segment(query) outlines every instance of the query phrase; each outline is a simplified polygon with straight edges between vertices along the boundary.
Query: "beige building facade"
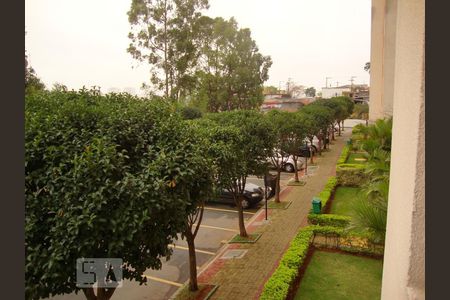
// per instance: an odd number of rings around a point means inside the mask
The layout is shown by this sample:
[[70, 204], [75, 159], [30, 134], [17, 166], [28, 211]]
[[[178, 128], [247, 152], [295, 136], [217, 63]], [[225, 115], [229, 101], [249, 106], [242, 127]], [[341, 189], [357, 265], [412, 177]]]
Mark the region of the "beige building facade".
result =
[[424, 145], [425, 137], [425, 83], [424, 79], [425, 59], [425, 0], [372, 0], [371, 73], [371, 86], [369, 116], [371, 121], [381, 118], [393, 116], [393, 132], [388, 216], [382, 287], [382, 300], [425, 299], [425, 151]]

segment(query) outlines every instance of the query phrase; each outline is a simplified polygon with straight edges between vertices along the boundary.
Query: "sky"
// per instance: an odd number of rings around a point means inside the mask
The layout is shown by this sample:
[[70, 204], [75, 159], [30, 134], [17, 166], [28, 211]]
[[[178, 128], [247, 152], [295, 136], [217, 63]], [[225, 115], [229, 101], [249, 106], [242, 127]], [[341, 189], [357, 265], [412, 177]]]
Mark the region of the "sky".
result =
[[[313, 86], [318, 92], [325, 85], [326, 77], [331, 77], [327, 83], [332, 86], [350, 84], [351, 76], [356, 76], [353, 82], [369, 84], [369, 75], [363, 68], [365, 63], [370, 60], [370, 34], [371, 0], [209, 0], [210, 8], [202, 13], [212, 17], [235, 18], [241, 28], [249, 28], [262, 54], [271, 56], [273, 63], [269, 71], [269, 80], [264, 84], [284, 88], [290, 77], [291, 82], [308, 87]], [[149, 66], [134, 60], [126, 50], [129, 44], [128, 34], [130, 27], [126, 14], [130, 7], [132, 0], [26, 0], [25, 20], [26, 32], [25, 41], [29, 64], [34, 68], [37, 74], [50, 89], [54, 83], [63, 83], [71, 89], [78, 89], [82, 87], [100, 86], [103, 92], [114, 91], [125, 91], [141, 94], [140, 88], [143, 82], [149, 83]]]

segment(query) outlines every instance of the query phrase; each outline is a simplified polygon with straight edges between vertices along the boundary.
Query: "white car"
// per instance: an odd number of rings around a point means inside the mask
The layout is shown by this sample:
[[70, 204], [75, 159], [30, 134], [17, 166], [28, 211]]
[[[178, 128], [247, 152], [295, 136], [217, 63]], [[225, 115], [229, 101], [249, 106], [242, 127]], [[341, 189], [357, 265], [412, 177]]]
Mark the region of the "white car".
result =
[[[283, 163], [283, 170], [287, 172], [294, 172], [294, 160], [292, 155], [291, 155], [286, 159], [284, 156], [284, 164], [282, 161], [283, 158], [282, 157], [278, 152], [277, 154], [277, 159], [279, 164], [282, 163]], [[306, 158], [302, 157], [298, 157], [297, 160], [297, 170], [299, 170], [303, 168], [305, 163]], [[275, 167], [275, 165], [273, 163], [273, 159], [272, 157], [268, 157], [267, 160], [269, 162]]]
[[[312, 147], [315, 153], [316, 152], [319, 150], [319, 140], [316, 135], [315, 137], [314, 135]], [[305, 141], [304, 142], [309, 146], [311, 145], [309, 144], [311, 144], [309, 139], [307, 138], [303, 140]], [[323, 142], [321, 146], [322, 150], [323, 148]]]

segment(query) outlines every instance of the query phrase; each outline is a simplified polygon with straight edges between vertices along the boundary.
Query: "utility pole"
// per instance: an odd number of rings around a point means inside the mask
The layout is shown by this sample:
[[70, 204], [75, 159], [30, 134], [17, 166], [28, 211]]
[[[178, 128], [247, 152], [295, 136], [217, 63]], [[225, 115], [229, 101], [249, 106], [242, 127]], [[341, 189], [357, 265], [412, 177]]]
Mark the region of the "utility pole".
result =
[[287, 89], [286, 93], [289, 94], [290, 90], [291, 79], [293, 78], [288, 78], [288, 80], [286, 84], [287, 85]]
[[328, 86], [328, 79], [331, 79], [333, 77], [326, 77], [326, 89]]
[[351, 83], [351, 92], [353, 92], [353, 82], [355, 77], [356, 79], [356, 76], [351, 76], [351, 79], [349, 80]]

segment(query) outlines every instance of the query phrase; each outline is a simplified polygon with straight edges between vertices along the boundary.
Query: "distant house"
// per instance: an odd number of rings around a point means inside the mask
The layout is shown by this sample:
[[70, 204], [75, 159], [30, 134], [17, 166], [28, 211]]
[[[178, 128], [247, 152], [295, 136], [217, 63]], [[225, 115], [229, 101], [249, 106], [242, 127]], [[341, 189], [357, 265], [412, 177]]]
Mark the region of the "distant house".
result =
[[274, 94], [272, 95], [266, 95], [263, 103], [261, 106], [261, 111], [266, 112], [275, 109], [286, 111], [294, 112], [305, 105], [309, 104], [311, 102], [315, 99], [311, 97], [299, 98], [292, 98], [286, 94]]
[[341, 96], [347, 96], [353, 99], [355, 103], [367, 103], [369, 100], [369, 89], [368, 85], [364, 84], [356, 84], [352, 86], [348, 85], [333, 87], [322, 87], [322, 93], [321, 98], [329, 98]]

